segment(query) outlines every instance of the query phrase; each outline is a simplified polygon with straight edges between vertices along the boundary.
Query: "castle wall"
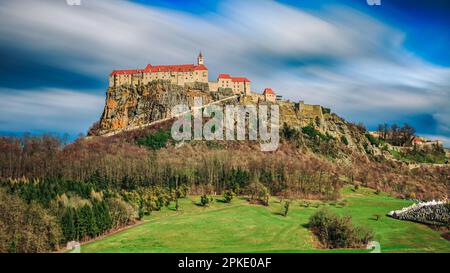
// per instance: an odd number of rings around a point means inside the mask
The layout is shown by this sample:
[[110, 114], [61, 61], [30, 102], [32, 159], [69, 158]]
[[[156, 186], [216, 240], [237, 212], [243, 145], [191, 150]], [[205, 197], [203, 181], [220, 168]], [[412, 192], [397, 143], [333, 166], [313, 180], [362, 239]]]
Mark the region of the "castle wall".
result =
[[110, 78], [110, 85], [113, 84], [112, 86], [116, 86], [125, 85], [125, 84], [130, 85], [132, 81], [132, 75], [128, 74], [118, 74], [116, 75], [111, 75]]
[[217, 91], [219, 87], [219, 86], [218, 82], [208, 82], [210, 92], [211, 91]]
[[298, 110], [301, 114], [302, 116], [312, 118], [318, 117], [322, 119], [323, 119], [323, 115], [322, 108], [320, 105], [313, 105], [305, 104], [304, 101], [300, 101], [298, 105]]
[[233, 92], [233, 94], [241, 94], [250, 95], [251, 93], [251, 84], [250, 82], [240, 81], [232, 81], [232, 79], [223, 78], [219, 78], [217, 83], [217, 87], [224, 88], [231, 88]]
[[204, 61], [203, 57], [200, 53], [197, 59], [197, 65], [177, 65], [169, 66], [165, 65], [159, 66], [152, 66], [149, 64], [145, 69], [127, 70], [117, 70], [113, 71], [109, 78], [109, 86], [134, 85], [147, 84], [156, 80], [163, 80], [170, 81], [171, 84], [175, 84], [181, 86], [191, 83], [207, 83], [210, 91], [216, 91], [220, 88], [228, 88], [232, 90], [233, 94], [240, 94], [251, 95], [251, 89], [250, 82], [245, 78], [232, 78], [227, 74], [229, 78], [219, 78], [217, 82], [208, 82], [208, 69], [203, 65]]
[[274, 102], [276, 102], [276, 96], [277, 95], [273, 94], [266, 93], [264, 96], [265, 101]]
[[170, 80], [171, 83], [183, 86], [186, 83], [199, 82], [208, 83], [208, 70], [194, 70], [196, 71], [184, 72], [147, 72], [131, 74], [118, 74], [109, 76], [109, 87], [125, 85], [132, 85], [147, 84], [152, 81], [157, 80]]

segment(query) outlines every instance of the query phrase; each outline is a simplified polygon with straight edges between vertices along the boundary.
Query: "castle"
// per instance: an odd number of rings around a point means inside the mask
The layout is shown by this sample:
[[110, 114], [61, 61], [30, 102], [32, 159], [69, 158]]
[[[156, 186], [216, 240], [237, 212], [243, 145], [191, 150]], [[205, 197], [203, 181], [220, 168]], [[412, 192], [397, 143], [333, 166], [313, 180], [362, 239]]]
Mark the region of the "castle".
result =
[[[254, 103], [265, 102], [277, 103], [277, 101], [281, 100], [281, 96], [277, 96], [273, 89], [269, 88], [265, 88], [262, 94], [251, 92], [251, 83], [249, 79], [245, 77], [236, 77], [229, 74], [219, 74], [217, 81], [209, 81], [208, 69], [204, 64], [204, 58], [201, 51], [197, 58], [197, 64], [165, 65], [161, 65], [153, 66], [149, 63], [144, 69], [126, 70], [113, 70], [109, 76], [109, 87], [116, 87], [125, 85], [134, 86], [148, 83], [155, 80], [167, 80], [176, 85], [185, 86], [194, 83], [201, 83], [206, 84], [208, 91], [213, 92], [225, 90], [234, 95], [239, 95], [243, 97], [243, 102], [250, 102]], [[303, 116], [308, 117], [312, 119], [316, 117], [323, 118], [323, 108], [319, 105], [309, 105], [301, 101], [295, 106], [297, 111], [301, 112]]]
[[173, 84], [184, 86], [185, 84], [197, 82], [202, 83], [207, 83], [210, 91], [218, 91], [220, 88], [225, 89], [231, 89], [233, 94], [238, 94], [247, 96], [251, 95], [251, 81], [245, 77], [234, 77], [227, 74], [220, 74], [217, 79], [217, 81], [211, 82], [209, 80], [207, 67], [204, 64], [204, 59], [202, 53], [200, 52], [197, 58], [197, 64], [165, 65], [161, 65], [153, 66], [149, 63], [144, 69], [126, 70], [113, 70], [109, 77], [109, 87], [115, 87], [125, 85], [135, 85], [146, 84], [154, 80], [169, 80]]

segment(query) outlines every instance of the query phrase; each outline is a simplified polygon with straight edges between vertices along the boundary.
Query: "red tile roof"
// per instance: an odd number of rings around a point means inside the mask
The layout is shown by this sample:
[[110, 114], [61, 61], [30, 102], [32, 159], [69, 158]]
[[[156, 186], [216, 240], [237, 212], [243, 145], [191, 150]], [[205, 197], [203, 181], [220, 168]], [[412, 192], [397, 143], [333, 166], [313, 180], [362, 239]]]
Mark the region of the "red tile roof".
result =
[[266, 94], [271, 94], [275, 95], [274, 91], [270, 88], [265, 88], [263, 92], [264, 96]]
[[420, 137], [414, 136], [412, 140], [412, 143], [416, 144], [419, 143], [424, 143], [425, 141], [424, 139]]
[[146, 73], [153, 72], [191, 72], [197, 70], [208, 70], [205, 65], [202, 64], [198, 65], [191, 64], [175, 65], [163, 65], [153, 66], [149, 63], [144, 69], [128, 70], [116, 70], [112, 71], [111, 75], [126, 74], [143, 73], [148, 72]]
[[231, 79], [232, 82], [250, 82], [250, 80], [249, 80], [245, 77], [233, 77], [228, 74], [219, 74], [219, 79]]
[[140, 73], [144, 71], [145, 70], [138, 69], [134, 69], [136, 70], [113, 70], [111, 73], [111, 75], [126, 74], [131, 74]]

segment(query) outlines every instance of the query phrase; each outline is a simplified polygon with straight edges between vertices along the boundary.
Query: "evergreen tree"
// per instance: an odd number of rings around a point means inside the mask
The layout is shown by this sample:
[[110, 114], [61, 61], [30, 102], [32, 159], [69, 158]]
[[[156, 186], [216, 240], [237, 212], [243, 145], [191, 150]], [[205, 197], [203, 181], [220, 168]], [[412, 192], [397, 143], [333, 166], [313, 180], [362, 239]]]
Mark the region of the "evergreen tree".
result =
[[64, 237], [66, 241], [70, 241], [76, 239], [76, 232], [74, 214], [74, 209], [72, 208], [67, 208], [65, 212], [62, 217], [61, 223], [61, 227], [63, 234]]

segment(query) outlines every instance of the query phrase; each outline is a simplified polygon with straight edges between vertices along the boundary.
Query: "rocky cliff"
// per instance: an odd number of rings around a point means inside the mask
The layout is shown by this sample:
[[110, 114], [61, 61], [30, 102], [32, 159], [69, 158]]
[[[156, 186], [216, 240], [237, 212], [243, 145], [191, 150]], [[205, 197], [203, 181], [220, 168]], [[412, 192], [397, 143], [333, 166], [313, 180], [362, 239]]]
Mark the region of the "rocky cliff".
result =
[[159, 80], [151, 82], [145, 85], [112, 87], [107, 89], [105, 107], [100, 122], [100, 128], [99, 133], [102, 134], [123, 129], [130, 126], [136, 126], [146, 124], [150, 122], [168, 117], [173, 106], [180, 104], [192, 105], [194, 97], [203, 97], [203, 103], [208, 103], [214, 99], [208, 91], [208, 86], [204, 84], [198, 83], [183, 87], [172, 84], [168, 81]]
[[[185, 104], [192, 107], [194, 97], [202, 97], [204, 104], [230, 96], [220, 92], [209, 92], [207, 84], [198, 83], [182, 86], [172, 84], [168, 81], [158, 80], [145, 85], [112, 87], [107, 89], [105, 107], [100, 122], [100, 127], [98, 131], [100, 135], [120, 131], [127, 128], [143, 125], [169, 117], [172, 107], [178, 104]], [[283, 101], [276, 102], [280, 107], [280, 125], [289, 127], [300, 133], [300, 146], [318, 150], [329, 151], [335, 157], [344, 158], [352, 153], [371, 154], [376, 155], [381, 153], [379, 149], [371, 145], [365, 134], [364, 130], [346, 121], [335, 114], [319, 106], [320, 112], [312, 113], [301, 109], [298, 103]], [[242, 97], [238, 100], [232, 100], [225, 102], [235, 104], [239, 103], [244, 104], [251, 103]], [[304, 127], [309, 127], [309, 134], [303, 134]]]

